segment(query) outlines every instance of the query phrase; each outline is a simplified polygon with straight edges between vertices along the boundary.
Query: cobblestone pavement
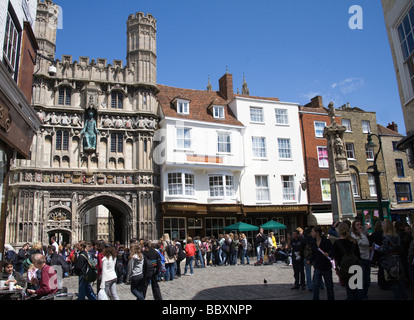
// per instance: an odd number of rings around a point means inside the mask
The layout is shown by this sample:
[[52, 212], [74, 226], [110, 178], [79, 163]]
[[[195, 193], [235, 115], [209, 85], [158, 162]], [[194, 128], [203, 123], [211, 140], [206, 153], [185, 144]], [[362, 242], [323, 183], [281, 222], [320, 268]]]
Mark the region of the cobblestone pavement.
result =
[[[307, 290], [292, 290], [294, 280], [292, 267], [282, 263], [270, 265], [253, 266], [253, 264], [247, 265], [225, 266], [201, 268], [194, 268], [194, 276], [182, 276], [172, 281], [163, 281], [159, 283], [164, 300], [312, 300], [312, 293]], [[371, 276], [371, 285], [368, 296], [370, 300], [393, 300], [392, 290], [381, 290], [377, 284], [377, 269], [372, 267]], [[117, 284], [117, 293], [121, 300], [136, 300], [130, 291], [130, 284]], [[67, 287], [70, 293], [78, 293], [78, 276], [71, 276], [63, 280], [63, 285]], [[338, 277], [333, 273], [335, 300], [346, 300], [345, 288], [339, 286]], [[326, 290], [320, 290], [320, 300], [327, 300]], [[149, 285], [146, 300], [153, 300], [151, 287]], [[407, 289], [410, 300], [414, 298], [414, 290]], [[96, 294], [96, 283], [93, 287]], [[184, 262], [180, 265], [184, 268]], [[264, 285], [264, 279], [268, 281]]]

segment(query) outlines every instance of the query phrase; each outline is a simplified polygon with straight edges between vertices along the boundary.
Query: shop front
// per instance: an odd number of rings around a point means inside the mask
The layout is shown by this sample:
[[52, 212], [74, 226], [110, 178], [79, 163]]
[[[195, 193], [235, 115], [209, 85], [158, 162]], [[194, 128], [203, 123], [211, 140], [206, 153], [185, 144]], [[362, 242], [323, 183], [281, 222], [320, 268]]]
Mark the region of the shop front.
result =
[[168, 233], [172, 239], [176, 238], [180, 240], [184, 240], [189, 236], [193, 238], [199, 236], [200, 238], [208, 236], [215, 236], [216, 238], [221, 234], [225, 233], [224, 228], [238, 221], [242, 218], [242, 209], [241, 205], [233, 204], [203, 204], [189, 203], [167, 202], [161, 204], [161, 218], [162, 234]]
[[[369, 232], [372, 232], [374, 228], [377, 221], [380, 221], [380, 217], [378, 209], [378, 201], [356, 201], [357, 216], [361, 217], [365, 225]], [[384, 219], [391, 219], [390, 208], [390, 202], [387, 200], [382, 200], [382, 210]]]

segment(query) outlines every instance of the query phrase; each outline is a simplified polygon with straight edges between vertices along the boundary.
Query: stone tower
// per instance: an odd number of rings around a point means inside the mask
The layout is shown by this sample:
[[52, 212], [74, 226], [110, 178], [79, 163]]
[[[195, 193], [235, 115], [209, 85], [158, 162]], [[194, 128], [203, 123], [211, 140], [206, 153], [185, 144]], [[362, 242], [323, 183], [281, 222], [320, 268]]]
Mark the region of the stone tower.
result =
[[37, 14], [36, 17], [35, 31], [37, 42], [39, 46], [39, 52], [46, 56], [54, 58], [55, 54], [56, 46], [56, 33], [58, 24], [59, 6], [55, 4], [49, 0], [38, 0]]
[[[48, 72], [51, 61], [41, 58], [34, 76], [32, 102], [41, 122], [40, 129], [33, 138], [30, 159], [14, 161], [10, 174], [7, 242], [18, 248], [24, 243], [39, 241], [46, 244], [51, 236], [56, 236], [58, 242], [75, 243], [81, 240], [95, 240], [95, 236], [107, 241], [118, 241], [128, 245], [132, 238], [158, 239], [160, 235], [159, 206], [159, 169], [151, 156], [155, 147], [154, 134], [158, 127], [155, 42], [155, 18], [139, 13], [128, 18], [128, 65], [124, 66], [122, 60], [114, 60], [110, 63], [104, 58], [93, 59], [82, 55], [76, 60], [70, 55], [62, 55], [60, 60], [56, 59], [56, 74]], [[58, 25], [58, 7], [49, 0], [38, 0], [38, 13], [35, 32], [42, 54], [47, 57], [55, 57], [56, 30]]]
[[144, 13], [140, 12], [129, 16], [127, 22], [127, 63], [129, 67], [135, 71], [135, 81], [141, 83], [150, 84], [155, 86], [157, 82], [156, 77], [156, 19], [150, 14], [145, 15]]

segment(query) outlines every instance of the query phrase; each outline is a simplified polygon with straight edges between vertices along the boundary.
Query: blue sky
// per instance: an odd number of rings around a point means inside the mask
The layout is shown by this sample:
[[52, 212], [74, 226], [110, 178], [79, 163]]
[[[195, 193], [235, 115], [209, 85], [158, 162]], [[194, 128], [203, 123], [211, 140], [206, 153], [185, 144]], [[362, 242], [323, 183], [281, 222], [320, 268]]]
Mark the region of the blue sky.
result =
[[[209, 75], [214, 90], [218, 90], [218, 79], [228, 70], [233, 76], [234, 91], [241, 88], [244, 73], [252, 96], [277, 97], [282, 101], [305, 104], [316, 95], [322, 95], [325, 107], [332, 100], [337, 108], [348, 102], [351, 106], [377, 112], [377, 122], [385, 126], [393, 121], [398, 124], [400, 133], [405, 134], [405, 128], [394, 70], [382, 10], [381, 1], [363, 0], [348, 1], [344, 0], [299, 0], [291, 1], [269, 0], [128, 0], [113, 1], [100, 0], [54, 0], [63, 10], [62, 28], [58, 30], [56, 58], [60, 59], [62, 54], [72, 55], [74, 61], [86, 55], [92, 59], [106, 58], [110, 64], [114, 58], [126, 61], [126, 21], [129, 15], [138, 12], [151, 13], [157, 20], [157, 79], [160, 84], [193, 89], [205, 89]], [[353, 15], [348, 12], [351, 5], [359, 5], [363, 11], [363, 30], [351, 30], [347, 22]]]

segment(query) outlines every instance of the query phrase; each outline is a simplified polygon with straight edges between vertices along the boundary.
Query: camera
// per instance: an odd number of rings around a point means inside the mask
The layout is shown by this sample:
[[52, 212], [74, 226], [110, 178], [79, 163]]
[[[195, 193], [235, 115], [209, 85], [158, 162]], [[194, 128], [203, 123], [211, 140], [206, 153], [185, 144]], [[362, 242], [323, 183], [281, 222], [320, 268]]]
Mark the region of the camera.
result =
[[49, 66], [48, 70], [48, 74], [51, 76], [55, 76], [57, 72], [57, 68], [53, 65], [52, 65], [50, 66]]

